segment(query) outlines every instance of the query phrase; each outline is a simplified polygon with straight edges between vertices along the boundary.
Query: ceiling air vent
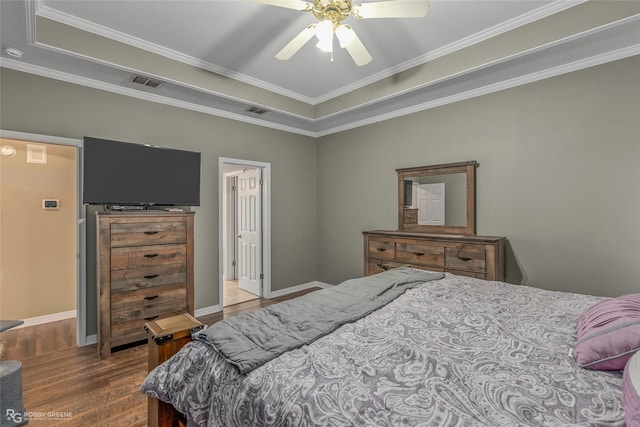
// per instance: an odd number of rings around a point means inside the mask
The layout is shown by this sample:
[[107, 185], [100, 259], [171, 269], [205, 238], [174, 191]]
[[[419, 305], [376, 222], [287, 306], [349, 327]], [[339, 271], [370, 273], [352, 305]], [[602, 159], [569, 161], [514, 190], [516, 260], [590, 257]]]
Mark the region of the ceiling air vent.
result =
[[146, 77], [138, 75], [136, 75], [132, 77], [131, 81], [134, 83], [140, 84], [154, 89], [159, 87], [163, 82]]
[[245, 111], [256, 114], [261, 115], [269, 111], [269, 110], [264, 109], [259, 107], [253, 106], [250, 107], [245, 110]]

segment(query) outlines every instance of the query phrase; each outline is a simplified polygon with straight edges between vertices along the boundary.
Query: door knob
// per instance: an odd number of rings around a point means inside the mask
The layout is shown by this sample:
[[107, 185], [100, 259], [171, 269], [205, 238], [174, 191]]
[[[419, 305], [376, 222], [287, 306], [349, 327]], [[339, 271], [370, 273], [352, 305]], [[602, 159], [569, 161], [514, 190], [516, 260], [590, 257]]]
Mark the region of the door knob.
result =
[[241, 235], [237, 235], [237, 238], [241, 238]]

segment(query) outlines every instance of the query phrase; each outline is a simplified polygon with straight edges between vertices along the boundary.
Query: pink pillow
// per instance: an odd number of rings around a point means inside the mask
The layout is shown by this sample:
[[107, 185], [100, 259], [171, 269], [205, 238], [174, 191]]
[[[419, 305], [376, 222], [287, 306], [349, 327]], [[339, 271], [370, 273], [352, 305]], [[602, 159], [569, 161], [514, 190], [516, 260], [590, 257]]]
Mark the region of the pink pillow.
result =
[[635, 351], [640, 350], [640, 294], [632, 294], [603, 301], [586, 310], [579, 318], [577, 324], [578, 341], [575, 350], [575, 355], [578, 366], [596, 370], [622, 370]]
[[629, 360], [625, 368], [623, 376], [623, 398], [625, 413], [626, 426], [640, 426], [640, 352], [636, 352]]

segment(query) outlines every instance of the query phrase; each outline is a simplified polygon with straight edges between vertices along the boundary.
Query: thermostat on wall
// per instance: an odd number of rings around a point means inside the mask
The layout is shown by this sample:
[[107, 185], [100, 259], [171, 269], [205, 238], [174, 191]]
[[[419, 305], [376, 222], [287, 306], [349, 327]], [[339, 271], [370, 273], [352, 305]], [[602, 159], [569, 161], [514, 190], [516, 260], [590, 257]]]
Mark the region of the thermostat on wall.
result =
[[42, 208], [45, 209], [58, 209], [59, 205], [59, 199], [43, 199], [42, 202]]

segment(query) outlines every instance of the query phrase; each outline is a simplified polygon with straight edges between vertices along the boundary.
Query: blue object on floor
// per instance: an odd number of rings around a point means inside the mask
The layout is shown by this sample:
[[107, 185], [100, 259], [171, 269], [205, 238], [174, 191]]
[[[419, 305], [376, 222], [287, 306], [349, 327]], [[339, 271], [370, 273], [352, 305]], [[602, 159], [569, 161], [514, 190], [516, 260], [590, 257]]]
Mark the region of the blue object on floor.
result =
[[[11, 427], [18, 426], [28, 423], [27, 415], [22, 402], [22, 365], [20, 361], [11, 360], [9, 361], [0, 361], [0, 427]], [[0, 332], [2, 332], [25, 323], [20, 320], [0, 320]]]

